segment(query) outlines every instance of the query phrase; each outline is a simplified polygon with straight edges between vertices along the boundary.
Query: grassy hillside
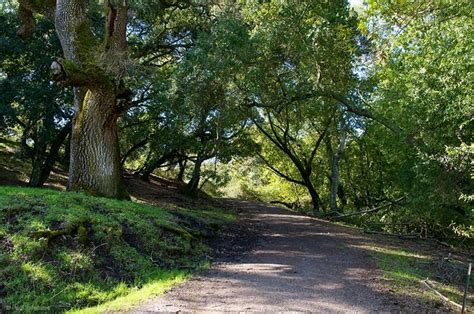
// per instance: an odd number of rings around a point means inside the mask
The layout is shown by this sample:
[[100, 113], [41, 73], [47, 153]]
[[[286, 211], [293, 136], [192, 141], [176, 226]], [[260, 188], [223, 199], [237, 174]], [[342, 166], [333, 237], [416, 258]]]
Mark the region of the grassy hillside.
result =
[[204, 264], [203, 257], [208, 250], [203, 239], [214, 235], [220, 226], [234, 219], [233, 215], [215, 210], [192, 210], [182, 209], [166, 210], [150, 205], [86, 196], [82, 194], [16, 187], [0, 187], [0, 298], [5, 302], [3, 306], [11, 309], [60, 311], [90, 307], [117, 299], [126, 304], [162, 291], [173, 284], [184, 279], [190, 270]]

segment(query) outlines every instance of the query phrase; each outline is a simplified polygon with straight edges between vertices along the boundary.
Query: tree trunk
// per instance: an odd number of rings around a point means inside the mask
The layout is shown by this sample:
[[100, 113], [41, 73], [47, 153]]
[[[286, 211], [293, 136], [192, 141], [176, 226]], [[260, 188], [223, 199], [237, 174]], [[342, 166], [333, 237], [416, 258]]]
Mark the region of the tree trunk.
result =
[[186, 168], [187, 162], [186, 158], [185, 160], [180, 160], [178, 163], [179, 167], [179, 171], [177, 177], [177, 181], [183, 183], [184, 181], [184, 176]]
[[42, 187], [48, 179], [51, 172], [59, 156], [59, 151], [64, 142], [71, 130], [71, 126], [72, 125], [68, 124], [59, 132], [51, 145], [48, 154], [44, 151], [35, 153], [32, 164], [33, 168], [28, 185], [34, 187]]
[[95, 195], [118, 198], [128, 198], [121, 172], [117, 128], [117, 120], [119, 112], [114, 111], [115, 105], [115, 96], [111, 88], [98, 87], [88, 90], [84, 98], [82, 108], [75, 114], [71, 139], [71, 154], [68, 190], [75, 191], [83, 191]]
[[313, 207], [313, 210], [317, 211], [322, 210], [324, 209], [319, 195], [309, 177], [305, 176], [304, 178], [303, 176], [303, 181], [310, 195]]
[[33, 158], [32, 159], [32, 169], [29, 180], [28, 185], [28, 186], [33, 187], [41, 187], [44, 183], [45, 182], [41, 183], [41, 178], [43, 170], [44, 158], [44, 156], [39, 154], [34, 154]]
[[339, 165], [338, 167], [339, 160], [339, 156], [336, 154], [334, 154], [331, 159], [331, 167], [330, 188], [330, 193], [329, 202], [330, 208], [333, 212], [338, 210], [336, 199], [339, 185]]
[[347, 200], [346, 198], [344, 189], [342, 184], [339, 182], [337, 194], [339, 199], [340, 200], [342, 205], [341, 207], [347, 205]]
[[149, 177], [153, 171], [164, 163], [174, 155], [171, 153], [165, 153], [164, 155], [159, 158], [153, 158], [150, 162], [146, 164], [144, 168], [141, 172], [141, 178], [142, 180], [147, 182], [149, 181]]
[[106, 1], [104, 6], [105, 24], [104, 38], [100, 40], [92, 30], [92, 21], [88, 15], [88, 2], [83, 0], [67, 0], [43, 1], [19, 0], [21, 8], [20, 16], [24, 26], [19, 35], [25, 36], [33, 34], [34, 28], [34, 13], [41, 14], [53, 22], [66, 60], [58, 59], [51, 64], [52, 78], [61, 85], [74, 87], [74, 104], [76, 111], [73, 121], [71, 140], [71, 151], [68, 190], [83, 191], [90, 194], [118, 198], [128, 197], [121, 174], [117, 129], [117, 119], [130, 103], [130, 93], [123, 85], [123, 78], [127, 71], [126, 67], [128, 55], [126, 42], [128, 10], [127, 0], [119, 1]]
[[193, 170], [191, 179], [190, 180], [186, 186], [186, 192], [191, 195], [196, 195], [198, 190], [200, 178], [201, 178], [201, 167], [204, 160], [201, 156], [198, 156], [195, 163]]
[[[340, 192], [340, 188], [339, 161], [344, 151], [345, 147], [346, 138], [346, 134], [344, 131], [341, 136], [339, 144], [336, 152], [333, 151], [332, 145], [330, 139], [328, 138], [326, 143], [330, 157], [331, 173], [330, 180], [330, 192], [329, 203], [331, 211], [337, 211], [339, 210], [336, 199]], [[341, 195], [344, 195], [343, 190]]]

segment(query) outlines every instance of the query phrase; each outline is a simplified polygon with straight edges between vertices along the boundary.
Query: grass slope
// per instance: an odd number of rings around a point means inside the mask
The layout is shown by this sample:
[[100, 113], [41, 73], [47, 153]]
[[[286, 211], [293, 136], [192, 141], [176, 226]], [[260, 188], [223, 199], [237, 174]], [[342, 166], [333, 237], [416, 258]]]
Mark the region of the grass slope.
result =
[[[432, 252], [432, 247], [428, 250], [420, 247], [409, 247], [414, 245], [410, 242], [400, 243], [400, 241], [391, 240], [384, 238], [384, 245], [373, 243], [365, 247], [374, 259], [378, 267], [383, 273], [384, 285], [390, 288], [393, 293], [405, 299], [416, 299], [424, 303], [439, 306], [441, 311], [446, 310], [441, 305], [443, 304], [456, 312], [460, 309], [452, 306], [452, 304], [444, 302], [439, 296], [425, 286], [423, 282], [428, 279], [431, 285], [442, 294], [458, 304], [462, 304], [464, 284], [466, 277], [467, 264], [454, 259], [446, 259], [441, 252]], [[467, 300], [466, 306], [472, 310], [472, 297]], [[474, 286], [471, 280], [469, 291], [473, 292]]]
[[167, 211], [150, 205], [92, 197], [79, 193], [68, 193], [49, 190], [13, 187], [0, 187], [0, 296], [4, 309], [31, 311], [36, 310], [59, 311], [76, 310], [111, 302], [107, 305], [90, 310], [94, 312], [129, 304], [163, 291], [186, 278], [189, 270], [201, 265], [208, 248], [204, 244], [203, 239], [214, 235], [219, 226], [233, 220], [233, 215], [214, 210], [185, 210]]

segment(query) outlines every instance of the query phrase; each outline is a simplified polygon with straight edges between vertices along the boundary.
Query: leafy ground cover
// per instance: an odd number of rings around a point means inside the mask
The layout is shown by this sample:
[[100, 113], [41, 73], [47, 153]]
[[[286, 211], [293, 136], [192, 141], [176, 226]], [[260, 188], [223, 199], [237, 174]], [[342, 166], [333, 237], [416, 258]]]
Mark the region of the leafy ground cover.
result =
[[4, 309], [74, 311], [106, 303], [101, 307], [88, 310], [92, 312], [126, 303], [130, 305], [152, 295], [162, 292], [174, 284], [185, 279], [190, 271], [203, 266], [209, 249], [204, 243], [204, 239], [215, 235], [220, 226], [233, 220], [234, 215], [217, 210], [198, 210], [182, 209], [166, 210], [146, 204], [92, 197], [79, 193], [67, 193], [50, 190], [2, 186], [0, 191], [0, 298]]

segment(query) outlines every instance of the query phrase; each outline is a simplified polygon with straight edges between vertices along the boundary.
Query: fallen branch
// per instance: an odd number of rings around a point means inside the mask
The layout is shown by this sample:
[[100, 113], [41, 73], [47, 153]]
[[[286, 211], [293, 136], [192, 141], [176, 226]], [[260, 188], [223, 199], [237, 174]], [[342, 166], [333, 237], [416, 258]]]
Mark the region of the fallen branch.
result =
[[403, 239], [412, 239], [421, 238], [421, 233], [402, 234], [389, 233], [376, 231], [366, 230], [364, 230], [364, 233], [371, 234], [377, 234], [381, 235], [397, 237]]
[[331, 217], [331, 219], [339, 219], [357, 215], [363, 215], [369, 213], [373, 213], [378, 211], [388, 206], [396, 204], [400, 202], [404, 199], [405, 199], [405, 196], [404, 196], [388, 203], [383, 204], [371, 209], [342, 215]]
[[437, 295], [446, 302], [447, 302], [461, 309], [462, 309], [462, 305], [459, 304], [451, 300], [447, 297], [442, 294], [428, 283], [428, 280], [424, 280], [423, 282], [425, 285], [426, 286]]
[[290, 209], [293, 209], [298, 206], [294, 203], [289, 203], [281, 201], [275, 200], [274, 201], [270, 201], [270, 204], [279, 204], [284, 206]]
[[442, 245], [449, 248], [452, 248], [452, 246], [447, 243], [441, 241], [437, 239], [433, 238], [434, 239], [432, 240], [438, 244]]

